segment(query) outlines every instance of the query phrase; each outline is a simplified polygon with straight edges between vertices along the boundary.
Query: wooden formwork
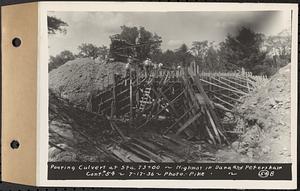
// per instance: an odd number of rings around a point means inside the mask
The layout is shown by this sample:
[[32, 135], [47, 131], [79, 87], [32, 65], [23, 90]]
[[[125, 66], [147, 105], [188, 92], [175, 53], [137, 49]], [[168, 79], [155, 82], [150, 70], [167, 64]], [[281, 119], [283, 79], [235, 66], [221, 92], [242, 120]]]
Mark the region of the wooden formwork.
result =
[[212, 143], [217, 144], [227, 143], [226, 134], [222, 126], [220, 112], [231, 112], [235, 106], [241, 102], [240, 98], [247, 95], [264, 84], [268, 79], [264, 76], [255, 76], [248, 72], [240, 73], [196, 73], [188, 69], [176, 69], [172, 70], [164, 69], [159, 69], [147, 74], [143, 73], [135, 72], [130, 76], [115, 76], [110, 85], [100, 92], [92, 97], [92, 111], [106, 115], [113, 119], [117, 119], [125, 123], [124, 128], [132, 128], [136, 130], [143, 130], [157, 125], [156, 121], [165, 121], [161, 127], [163, 134], [171, 133], [184, 136], [189, 139], [196, 136], [209, 139]]

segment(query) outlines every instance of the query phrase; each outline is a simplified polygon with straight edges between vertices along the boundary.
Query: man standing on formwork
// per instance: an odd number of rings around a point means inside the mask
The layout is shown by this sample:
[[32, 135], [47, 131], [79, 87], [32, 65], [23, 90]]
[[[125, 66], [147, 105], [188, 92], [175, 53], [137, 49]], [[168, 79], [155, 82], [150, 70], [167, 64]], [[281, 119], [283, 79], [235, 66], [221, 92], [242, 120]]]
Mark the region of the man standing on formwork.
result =
[[144, 69], [146, 77], [149, 77], [151, 70], [152, 63], [150, 59], [148, 58], [144, 61], [144, 65], [143, 63], [144, 67]]

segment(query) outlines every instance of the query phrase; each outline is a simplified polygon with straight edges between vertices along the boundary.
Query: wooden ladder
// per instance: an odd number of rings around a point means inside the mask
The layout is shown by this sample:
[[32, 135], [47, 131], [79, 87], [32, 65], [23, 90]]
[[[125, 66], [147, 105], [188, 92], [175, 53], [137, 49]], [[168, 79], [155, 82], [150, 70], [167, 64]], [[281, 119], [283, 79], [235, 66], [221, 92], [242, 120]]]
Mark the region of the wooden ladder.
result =
[[142, 111], [145, 109], [146, 104], [151, 104], [151, 102], [152, 104], [150, 95], [151, 89], [151, 87], [146, 87], [143, 93], [143, 95], [140, 101], [140, 103], [139, 110]]

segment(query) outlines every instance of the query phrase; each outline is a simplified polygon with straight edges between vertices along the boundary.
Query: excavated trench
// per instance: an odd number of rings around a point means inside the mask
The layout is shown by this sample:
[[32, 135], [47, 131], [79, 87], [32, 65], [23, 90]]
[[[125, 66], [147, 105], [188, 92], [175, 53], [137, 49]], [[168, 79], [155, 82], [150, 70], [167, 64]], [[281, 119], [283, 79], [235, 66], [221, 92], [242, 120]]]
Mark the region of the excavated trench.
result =
[[[269, 82], [267, 78], [245, 74], [189, 74], [185, 73], [178, 76], [177, 72], [166, 71], [155, 76], [128, 76], [115, 75], [110, 85], [100, 90], [87, 92], [85, 100], [78, 103], [61, 98], [55, 92], [50, 94], [49, 120], [50, 132], [50, 140], [49, 161], [99, 161], [140, 162], [228, 162], [248, 160], [253, 161], [261, 161], [261, 157], [257, 150], [262, 149], [266, 155], [271, 153], [270, 148], [261, 148], [261, 141], [267, 130], [267, 122], [261, 120], [262, 116], [255, 116], [262, 108], [258, 105], [258, 110], [249, 105], [249, 100], [258, 99], [256, 104], [260, 104], [261, 89]], [[284, 77], [278, 73], [277, 78]]]

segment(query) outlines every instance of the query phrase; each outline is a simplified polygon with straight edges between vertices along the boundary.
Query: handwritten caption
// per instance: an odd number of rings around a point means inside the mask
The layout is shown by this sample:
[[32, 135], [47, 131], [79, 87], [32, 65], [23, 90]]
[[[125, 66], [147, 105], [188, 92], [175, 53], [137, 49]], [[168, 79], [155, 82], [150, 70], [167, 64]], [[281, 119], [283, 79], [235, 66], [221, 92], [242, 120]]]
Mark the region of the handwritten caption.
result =
[[51, 179], [245, 179], [273, 179], [285, 180], [291, 178], [291, 165], [283, 164], [243, 164], [239, 163], [235, 164], [228, 164], [222, 163], [220, 164], [206, 163], [197, 164], [165, 163], [93, 163], [48, 163], [48, 178]]

